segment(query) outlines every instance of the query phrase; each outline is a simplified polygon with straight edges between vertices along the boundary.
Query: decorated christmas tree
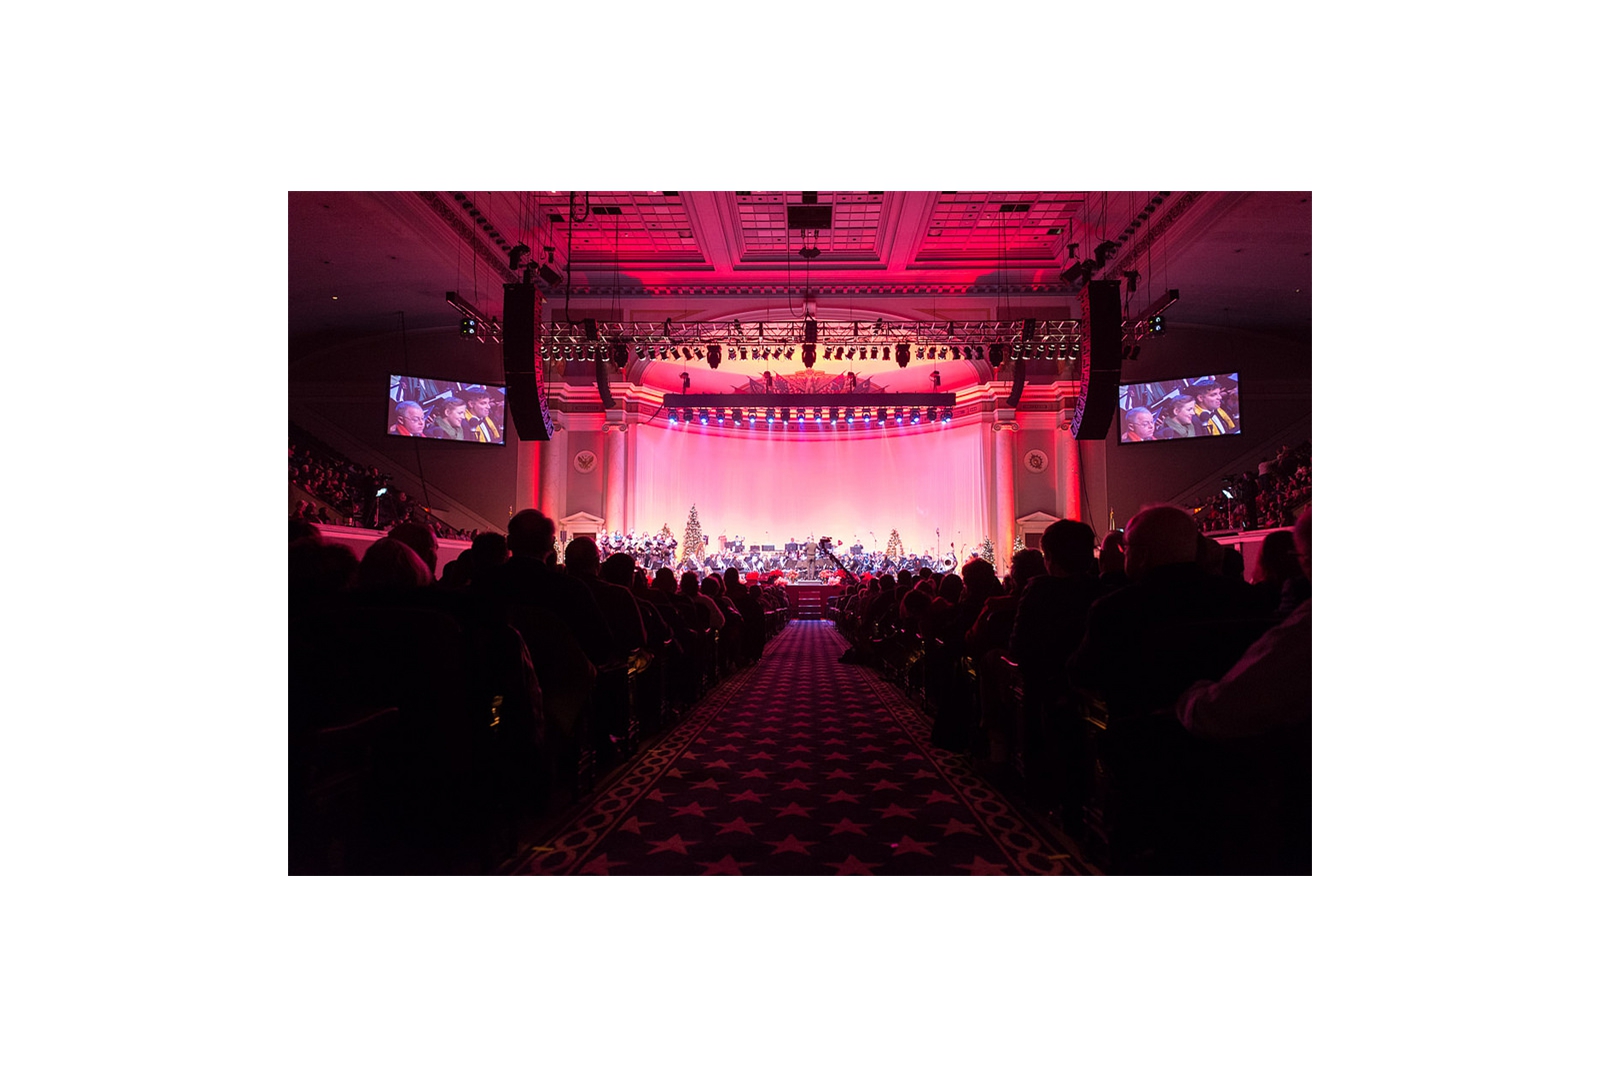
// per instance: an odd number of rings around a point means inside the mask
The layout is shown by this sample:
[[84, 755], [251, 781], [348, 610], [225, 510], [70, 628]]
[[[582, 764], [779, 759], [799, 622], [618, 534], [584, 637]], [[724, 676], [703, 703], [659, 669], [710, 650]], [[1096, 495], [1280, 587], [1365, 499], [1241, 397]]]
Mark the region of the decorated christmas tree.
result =
[[1025, 550], [1026, 546], [1024, 536], [1018, 533], [1013, 542], [1012, 551], [1013, 557], [1017, 553]]
[[685, 534], [681, 546], [680, 563], [693, 559], [698, 559], [703, 555], [705, 544], [696, 505], [692, 505], [686, 524]]
[[885, 547], [885, 557], [889, 559], [899, 559], [904, 555], [904, 551], [900, 536], [897, 529], [892, 529]]
[[978, 555], [992, 565], [996, 564], [995, 551], [995, 547], [992, 541], [989, 537], [985, 537], [978, 550]]

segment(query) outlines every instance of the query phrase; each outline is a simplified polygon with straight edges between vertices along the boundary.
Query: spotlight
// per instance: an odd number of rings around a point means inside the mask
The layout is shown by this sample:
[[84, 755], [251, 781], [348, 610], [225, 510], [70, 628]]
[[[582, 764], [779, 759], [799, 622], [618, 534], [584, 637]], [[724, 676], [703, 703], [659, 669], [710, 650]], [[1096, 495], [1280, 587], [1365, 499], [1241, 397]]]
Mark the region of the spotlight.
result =
[[627, 347], [625, 343], [619, 342], [615, 342], [612, 346], [612, 352], [611, 356], [613, 364], [619, 369], [625, 368], [627, 360]]
[[709, 368], [715, 369], [720, 365], [721, 357], [721, 347], [717, 344], [709, 344], [706, 350], [706, 357]]
[[896, 414], [896, 420], [897, 424], [903, 423], [905, 415], [905, 409], [897, 409]]
[[812, 342], [807, 342], [802, 344], [802, 361], [804, 366], [808, 369], [813, 368], [816, 361], [816, 345]]
[[1164, 332], [1164, 316], [1159, 315], [1152, 316], [1149, 322], [1149, 332], [1152, 334], [1160, 334]]
[[885, 425], [886, 423], [886, 409], [880, 407], [877, 412], [877, 418], [880, 426]]
[[830, 421], [837, 424], [839, 417], [839, 409], [836, 407], [830, 409]]
[[465, 317], [460, 320], [460, 334], [462, 337], [471, 338], [479, 337], [479, 323], [476, 318]]
[[944, 410], [942, 421], [945, 424], [949, 424], [952, 420], [952, 411], [948, 408]]
[[992, 366], [997, 367], [1001, 366], [1005, 360], [1005, 345], [998, 343], [994, 343], [989, 346], [988, 355], [988, 360]]
[[766, 411], [766, 421], [769, 427], [773, 424], [774, 418], [774, 409], [769, 407]]
[[900, 343], [895, 346], [895, 359], [898, 366], [904, 368], [908, 366], [910, 359], [910, 346], [906, 343]]

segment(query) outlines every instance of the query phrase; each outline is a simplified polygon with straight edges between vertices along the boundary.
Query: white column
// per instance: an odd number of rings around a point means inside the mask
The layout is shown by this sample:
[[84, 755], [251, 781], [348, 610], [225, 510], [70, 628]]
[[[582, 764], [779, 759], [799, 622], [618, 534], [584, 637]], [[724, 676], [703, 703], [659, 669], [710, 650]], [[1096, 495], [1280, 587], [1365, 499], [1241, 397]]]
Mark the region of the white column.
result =
[[540, 476], [538, 509], [554, 521], [559, 522], [565, 513], [564, 502], [566, 481], [567, 447], [568, 436], [564, 429], [552, 432], [550, 441], [540, 443]]
[[626, 489], [626, 426], [607, 426], [604, 431], [605, 461], [604, 519], [607, 531], [626, 531], [625, 505]]
[[1016, 428], [1014, 424], [996, 424], [994, 428], [996, 439], [994, 453], [994, 476], [996, 512], [995, 556], [997, 570], [1003, 575], [1009, 571], [1016, 526], [1015, 487], [1015, 454]]

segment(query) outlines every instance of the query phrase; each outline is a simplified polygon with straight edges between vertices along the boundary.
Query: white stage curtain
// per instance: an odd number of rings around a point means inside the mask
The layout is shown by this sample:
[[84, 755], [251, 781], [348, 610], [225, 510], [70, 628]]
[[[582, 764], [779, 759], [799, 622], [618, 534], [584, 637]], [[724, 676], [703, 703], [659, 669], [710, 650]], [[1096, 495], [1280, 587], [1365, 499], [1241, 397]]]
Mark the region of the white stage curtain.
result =
[[636, 532], [659, 531], [665, 523], [681, 541], [691, 505], [696, 506], [703, 532], [713, 547], [719, 535], [743, 536], [747, 543], [773, 543], [827, 536], [848, 547], [858, 539], [869, 550], [883, 550], [893, 529], [897, 529], [908, 553], [922, 553], [954, 543], [957, 552], [974, 550], [988, 532], [986, 500], [992, 497], [992, 473], [985, 469], [984, 424], [870, 437], [812, 426], [800, 431], [775, 430], [751, 440], [694, 430], [635, 426], [627, 432], [639, 433], [634, 508]]

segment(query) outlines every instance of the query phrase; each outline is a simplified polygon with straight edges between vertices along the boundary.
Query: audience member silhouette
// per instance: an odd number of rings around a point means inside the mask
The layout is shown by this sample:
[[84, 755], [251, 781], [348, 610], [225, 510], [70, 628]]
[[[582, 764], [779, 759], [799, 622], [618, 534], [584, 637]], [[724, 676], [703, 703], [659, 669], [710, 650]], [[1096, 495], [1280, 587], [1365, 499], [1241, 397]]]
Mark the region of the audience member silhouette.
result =
[[610, 662], [615, 653], [614, 640], [592, 592], [583, 582], [554, 568], [555, 526], [549, 518], [535, 509], [526, 509], [513, 516], [508, 524], [507, 537], [510, 558], [499, 567], [482, 575], [480, 581], [485, 590], [510, 603], [538, 607], [550, 612], [565, 624], [591, 664], [596, 667]]
[[1024, 549], [1014, 554], [1010, 579], [1010, 589], [1003, 595], [989, 598], [980, 614], [965, 635], [965, 647], [967, 654], [977, 659], [995, 648], [1003, 652], [1008, 649], [1018, 606], [1024, 591], [1032, 580], [1048, 573], [1043, 551], [1036, 549]]
[[[1205, 768], [1204, 811], [1208, 869], [1231, 873], [1311, 873], [1312, 602], [1308, 595], [1285, 618], [1251, 645], [1233, 666], [1213, 682], [1208, 676], [1190, 686], [1174, 703], [1174, 716], [1192, 735], [1217, 743]], [[1291, 534], [1308, 579], [1311, 559], [1311, 510], [1305, 509]]]
[[1101, 545], [1099, 556], [1099, 572], [1102, 589], [1107, 592], [1126, 584], [1127, 580], [1125, 569], [1124, 544], [1124, 534], [1122, 530], [1112, 530], [1106, 536]]
[[431, 581], [437, 574], [438, 544], [437, 537], [429, 527], [420, 522], [408, 521], [396, 525], [388, 531], [387, 537], [400, 541], [413, 549], [425, 565]]
[[373, 542], [363, 555], [356, 576], [356, 588], [366, 591], [385, 591], [419, 589], [429, 586], [433, 580], [426, 564], [419, 555], [399, 539], [385, 537]]
[[643, 620], [633, 596], [627, 588], [601, 581], [598, 545], [589, 537], [578, 537], [568, 542], [564, 555], [567, 573], [585, 585], [593, 596], [616, 643], [616, 653], [625, 654], [644, 647], [646, 640]]
[[1194, 870], [1204, 864], [1208, 846], [1201, 781], [1204, 765], [1196, 745], [1169, 714], [1174, 701], [1196, 680], [1221, 677], [1266, 627], [1246, 585], [1207, 571], [1198, 560], [1204, 542], [1190, 513], [1181, 508], [1165, 505], [1143, 508], [1126, 528], [1127, 586], [1102, 597], [1090, 607], [1083, 639], [1066, 664], [1069, 682], [1103, 702], [1110, 726], [1099, 755], [1116, 782], [1124, 840], [1144, 840], [1154, 870]]
[[1302, 568], [1294, 534], [1284, 529], [1271, 532], [1262, 541], [1254, 575], [1254, 587], [1260, 598], [1276, 619], [1282, 620], [1311, 595], [1310, 580]]

